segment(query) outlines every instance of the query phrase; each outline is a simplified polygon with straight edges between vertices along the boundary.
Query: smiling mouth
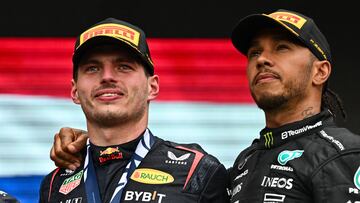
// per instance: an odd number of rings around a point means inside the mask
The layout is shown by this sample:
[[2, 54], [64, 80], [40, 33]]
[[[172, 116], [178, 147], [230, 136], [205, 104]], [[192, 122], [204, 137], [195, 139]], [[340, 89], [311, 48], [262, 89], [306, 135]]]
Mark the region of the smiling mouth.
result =
[[111, 100], [115, 100], [120, 98], [124, 96], [125, 94], [119, 90], [112, 89], [114, 90], [106, 89], [102, 89], [104, 90], [99, 90], [95, 95], [94, 97], [100, 100], [110, 101]]
[[[102, 93], [104, 94], [96, 95], [96, 97], [112, 97], [120, 95], [116, 93]], [[121, 93], [120, 96], [122, 95]]]

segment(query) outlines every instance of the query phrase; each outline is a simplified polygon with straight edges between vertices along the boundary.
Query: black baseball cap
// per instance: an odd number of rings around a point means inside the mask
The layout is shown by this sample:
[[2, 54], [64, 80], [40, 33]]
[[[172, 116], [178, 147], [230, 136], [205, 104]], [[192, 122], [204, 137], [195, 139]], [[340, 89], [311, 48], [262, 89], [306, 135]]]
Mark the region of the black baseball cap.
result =
[[78, 36], [76, 41], [72, 60], [73, 62], [73, 77], [75, 78], [76, 73], [78, 66], [80, 60], [85, 51], [95, 46], [103, 44], [117, 44], [120, 46], [124, 46], [135, 52], [141, 59], [144, 64], [147, 71], [150, 75], [154, 75], [154, 66], [150, 54], [144, 31], [138, 27], [129, 23], [113, 18], [108, 18], [93, 25]]
[[232, 42], [235, 47], [243, 54], [246, 55], [250, 45], [251, 40], [258, 31], [266, 27], [278, 27], [287, 31], [299, 39], [302, 44], [306, 47], [320, 60], [326, 60], [332, 63], [330, 47], [325, 37], [312, 19], [302, 14], [292, 11], [280, 9], [275, 12], [268, 14], [253, 14], [241, 19], [234, 29], [231, 36]]
[[0, 190], [0, 203], [19, 203], [19, 201], [14, 197], [5, 192]]

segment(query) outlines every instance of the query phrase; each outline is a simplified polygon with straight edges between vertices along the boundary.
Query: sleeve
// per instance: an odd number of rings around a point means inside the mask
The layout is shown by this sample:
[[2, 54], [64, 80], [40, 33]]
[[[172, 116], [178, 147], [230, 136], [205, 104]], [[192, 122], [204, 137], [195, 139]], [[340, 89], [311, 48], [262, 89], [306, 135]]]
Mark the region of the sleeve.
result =
[[224, 165], [220, 164], [219, 164], [207, 183], [202, 193], [200, 198], [199, 203], [225, 203], [230, 202], [230, 197], [228, 193], [228, 189], [230, 184], [229, 177], [229, 176], [226, 169], [225, 169]]
[[60, 168], [56, 168], [56, 169], [46, 176], [43, 179], [40, 186], [39, 195], [39, 203], [45, 203], [49, 202], [50, 196], [51, 194], [51, 190], [50, 192], [53, 182], [53, 181], [58, 172], [59, 172]]
[[330, 203], [336, 203], [343, 202], [352, 203], [359, 202], [360, 196], [360, 148], [355, 150], [350, 150], [343, 152], [339, 155], [330, 159], [319, 167], [318, 170], [314, 171], [312, 178], [312, 184], [314, 200], [315, 203], [325, 202]]
[[47, 176], [42, 180], [39, 192], [39, 203], [47, 203], [48, 201], [49, 189], [50, 185], [49, 176]]

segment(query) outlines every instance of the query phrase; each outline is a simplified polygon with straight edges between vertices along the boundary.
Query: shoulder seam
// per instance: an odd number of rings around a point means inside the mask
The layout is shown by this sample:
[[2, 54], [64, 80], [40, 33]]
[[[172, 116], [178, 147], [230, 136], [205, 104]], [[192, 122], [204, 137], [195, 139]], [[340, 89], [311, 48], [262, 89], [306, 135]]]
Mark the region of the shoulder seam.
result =
[[330, 135], [326, 132], [324, 131], [326, 130], [322, 130], [316, 133], [318, 135], [324, 140], [332, 146], [339, 152], [343, 151], [344, 149], [345, 151], [345, 148], [343, 144], [338, 140], [334, 138], [334, 137]]
[[50, 184], [48, 198], [48, 202], [50, 202], [51, 195], [52, 191], [52, 187], [54, 179], [56, 175], [60, 169], [61, 168], [57, 168], [54, 172], [51, 179]]
[[310, 177], [310, 180], [312, 180], [315, 175], [320, 171], [320, 169], [330, 162], [342, 156], [353, 153], [358, 153], [356, 152], [360, 153], [360, 149], [350, 149], [348, 150], [344, 150], [333, 156], [327, 159], [316, 168], [315, 168]]
[[218, 171], [220, 166], [221, 168], [221, 164], [219, 164], [216, 168], [216, 170], [214, 170], [207, 182], [204, 187], [203, 190], [200, 195], [198, 202], [201, 202], [201, 198], [203, 197], [203, 193], [205, 192], [207, 187], [210, 183], [210, 181], [213, 177], [217, 171], [217, 169]]
[[197, 150], [191, 149], [181, 146], [176, 146], [177, 149], [181, 149], [184, 150], [189, 151], [195, 154], [195, 157], [187, 176], [185, 183], [183, 187], [184, 190], [188, 182], [192, 176], [195, 171], [195, 170], [200, 162], [200, 161], [204, 156], [205, 155], [201, 152]]

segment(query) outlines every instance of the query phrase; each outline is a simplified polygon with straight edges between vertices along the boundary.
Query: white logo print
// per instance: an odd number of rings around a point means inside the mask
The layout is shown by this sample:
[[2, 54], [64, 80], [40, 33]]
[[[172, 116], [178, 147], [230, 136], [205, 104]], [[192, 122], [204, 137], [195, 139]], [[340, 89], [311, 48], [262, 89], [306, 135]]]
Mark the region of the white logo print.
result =
[[264, 176], [263, 181], [262, 180], [261, 186], [265, 187], [278, 188], [284, 188], [289, 190], [292, 189], [293, 185], [293, 179], [291, 178], [288, 179], [284, 178], [274, 177], [270, 177]]
[[188, 163], [184, 160], [187, 160], [190, 156], [192, 154], [188, 153], [187, 153], [178, 157], [172, 152], [170, 151], [168, 151], [168, 158], [171, 160], [165, 160], [165, 163], [174, 164], [185, 165]]
[[264, 203], [269, 203], [284, 202], [286, 196], [281, 194], [267, 193], [265, 193], [264, 199]]
[[173, 160], [176, 161], [183, 161], [189, 158], [190, 157], [190, 153], [185, 154], [179, 157], [176, 157], [176, 155], [170, 151], [168, 151], [168, 157]]
[[299, 129], [286, 131], [281, 133], [281, 137], [283, 140], [288, 138], [289, 137], [305, 132], [312, 129], [316, 128], [320, 126], [322, 126], [322, 121], [320, 121], [318, 122], [313, 125], [307, 125]]
[[69, 169], [65, 169], [65, 173], [59, 175], [61, 176], [65, 176], [72, 175], [75, 171]]

